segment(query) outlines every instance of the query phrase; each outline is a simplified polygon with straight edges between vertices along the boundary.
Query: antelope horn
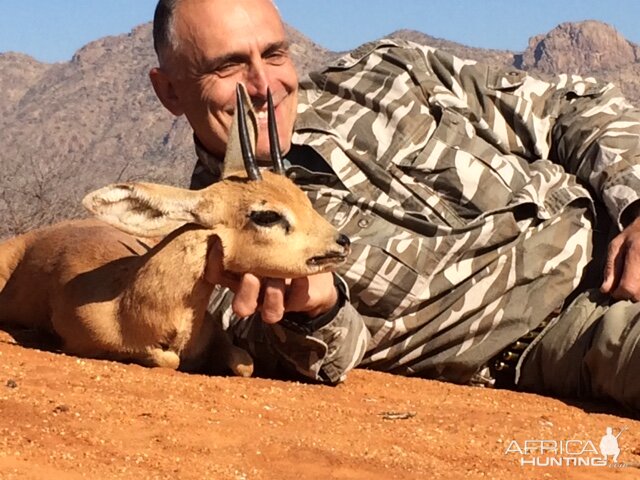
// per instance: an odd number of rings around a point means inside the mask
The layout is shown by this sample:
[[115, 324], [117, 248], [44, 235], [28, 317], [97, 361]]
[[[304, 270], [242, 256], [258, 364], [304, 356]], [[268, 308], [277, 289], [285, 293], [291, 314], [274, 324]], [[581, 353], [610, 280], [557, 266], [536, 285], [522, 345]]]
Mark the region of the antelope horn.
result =
[[238, 122], [240, 145], [245, 168], [249, 179], [252, 180], [260, 180], [262, 179], [252, 148], [246, 121], [246, 113], [244, 105], [246, 100], [244, 90], [239, 83], [236, 88], [237, 100], [237, 109], [236, 113]]
[[277, 128], [277, 123], [274, 108], [272, 96], [269, 88], [267, 91], [268, 115], [268, 128], [270, 148], [270, 154], [273, 165], [274, 172], [281, 175], [284, 175], [285, 171], [284, 163], [282, 158]]

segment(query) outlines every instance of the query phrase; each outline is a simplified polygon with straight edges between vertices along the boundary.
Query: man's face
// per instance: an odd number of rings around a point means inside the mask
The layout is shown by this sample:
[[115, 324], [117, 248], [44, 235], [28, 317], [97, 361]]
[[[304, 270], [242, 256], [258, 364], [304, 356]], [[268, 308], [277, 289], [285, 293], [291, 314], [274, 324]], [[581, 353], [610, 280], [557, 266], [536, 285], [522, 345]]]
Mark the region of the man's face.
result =
[[223, 156], [236, 103], [236, 83], [243, 82], [258, 114], [258, 138], [255, 155], [260, 159], [269, 159], [269, 147], [266, 118], [266, 94], [269, 87], [273, 96], [282, 152], [288, 151], [297, 109], [297, 76], [290, 56], [282, 22], [273, 4], [268, 0], [182, 0], [175, 11], [175, 29], [178, 51], [170, 57], [168, 68], [163, 69], [170, 80], [177, 107], [172, 113], [185, 114], [198, 138], [212, 154]]

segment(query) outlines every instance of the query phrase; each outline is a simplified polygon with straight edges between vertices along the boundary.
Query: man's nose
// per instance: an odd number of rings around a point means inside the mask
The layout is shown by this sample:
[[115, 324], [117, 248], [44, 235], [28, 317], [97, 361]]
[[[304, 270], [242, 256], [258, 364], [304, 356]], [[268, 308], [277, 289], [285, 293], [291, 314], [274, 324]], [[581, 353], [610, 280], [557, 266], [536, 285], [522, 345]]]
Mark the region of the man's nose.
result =
[[267, 95], [267, 91], [269, 84], [265, 66], [261, 58], [260, 60], [252, 62], [248, 71], [246, 86], [248, 93], [251, 98], [259, 98], [265, 100]]

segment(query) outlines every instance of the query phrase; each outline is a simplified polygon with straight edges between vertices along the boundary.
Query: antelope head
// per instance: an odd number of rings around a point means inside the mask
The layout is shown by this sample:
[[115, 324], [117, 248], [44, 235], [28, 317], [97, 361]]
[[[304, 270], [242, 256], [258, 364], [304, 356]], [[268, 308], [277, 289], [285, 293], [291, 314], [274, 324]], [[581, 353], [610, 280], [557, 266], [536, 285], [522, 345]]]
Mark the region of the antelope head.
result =
[[219, 238], [223, 248], [223, 263], [226, 270], [239, 273], [249, 272], [263, 277], [294, 278], [332, 270], [344, 262], [349, 252], [349, 240], [314, 210], [308, 198], [284, 173], [271, 94], [268, 94], [268, 125], [273, 172], [259, 170], [254, 153], [257, 128], [256, 116], [243, 85], [237, 85], [237, 104], [224, 163], [224, 172], [222, 180], [202, 190], [195, 191], [162, 185], [145, 183], [128, 183], [111, 185], [88, 194], [83, 201], [84, 206], [100, 219], [128, 233], [138, 236], [163, 236], [186, 224], [197, 224]]

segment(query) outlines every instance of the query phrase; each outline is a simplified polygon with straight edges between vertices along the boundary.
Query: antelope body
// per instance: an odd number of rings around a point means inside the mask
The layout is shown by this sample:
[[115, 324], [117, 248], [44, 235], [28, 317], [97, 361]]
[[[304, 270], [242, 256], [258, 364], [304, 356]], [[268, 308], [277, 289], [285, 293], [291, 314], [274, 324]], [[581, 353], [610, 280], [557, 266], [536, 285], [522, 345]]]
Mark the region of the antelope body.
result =
[[[215, 241], [222, 245], [224, 269], [240, 273], [250, 272], [261, 277], [293, 278], [331, 270], [345, 260], [350, 243], [313, 209], [306, 195], [285, 176], [267, 171], [260, 173], [252, 156], [245, 111], [249, 105], [243, 89], [239, 88], [235, 121], [239, 133], [232, 136], [225, 159], [226, 168], [237, 166], [241, 149], [245, 170], [226, 174], [223, 180], [203, 190], [193, 191], [162, 185], [141, 183], [112, 185], [89, 194], [82, 203], [99, 218], [65, 222], [33, 231], [0, 243], [0, 323], [48, 329], [61, 338], [63, 351], [68, 354], [133, 362], [145, 365], [190, 370], [204, 366], [212, 355], [220, 357], [236, 374], [246, 376], [252, 373], [252, 360], [246, 352], [234, 346], [207, 314], [206, 309], [215, 286], [205, 279], [208, 255]], [[272, 105], [269, 101], [269, 125], [275, 171], [282, 170]], [[249, 110], [249, 119], [255, 121], [254, 112]]]

